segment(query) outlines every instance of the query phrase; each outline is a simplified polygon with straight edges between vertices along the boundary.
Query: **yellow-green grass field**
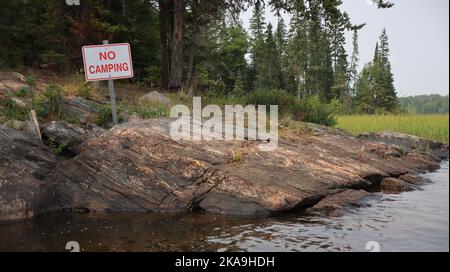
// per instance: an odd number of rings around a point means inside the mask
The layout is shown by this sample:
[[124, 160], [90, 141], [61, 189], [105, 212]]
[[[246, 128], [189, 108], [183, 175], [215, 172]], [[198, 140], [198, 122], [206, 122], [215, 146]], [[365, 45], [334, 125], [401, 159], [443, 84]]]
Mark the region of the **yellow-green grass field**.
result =
[[347, 115], [338, 117], [336, 127], [343, 129], [355, 135], [365, 132], [391, 131], [409, 134], [449, 144], [449, 115]]

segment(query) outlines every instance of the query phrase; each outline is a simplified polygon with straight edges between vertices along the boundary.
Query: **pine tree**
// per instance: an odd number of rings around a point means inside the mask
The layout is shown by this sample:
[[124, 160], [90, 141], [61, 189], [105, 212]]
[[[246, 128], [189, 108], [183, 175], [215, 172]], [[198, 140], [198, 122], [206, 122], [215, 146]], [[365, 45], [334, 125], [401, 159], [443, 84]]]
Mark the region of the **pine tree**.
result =
[[260, 79], [260, 88], [267, 89], [280, 89], [279, 82], [279, 59], [277, 50], [276, 41], [273, 32], [273, 27], [271, 23], [269, 23], [266, 30], [265, 37], [265, 47], [261, 70]]
[[391, 71], [391, 66], [389, 60], [389, 45], [387, 33], [384, 29], [377, 44], [376, 45], [373, 61], [365, 66], [356, 85], [357, 95], [356, 94], [357, 110], [365, 113], [390, 112], [394, 111], [398, 109], [398, 100], [394, 85], [393, 75]]
[[308, 95], [306, 84], [306, 74], [308, 70], [309, 57], [308, 56], [308, 33], [307, 29], [308, 23], [305, 15], [303, 2], [297, 1], [295, 6], [290, 24], [289, 35], [286, 52], [287, 58], [287, 78], [286, 87], [289, 92], [295, 94], [299, 99]]
[[349, 80], [350, 78], [347, 58], [347, 54], [345, 48], [345, 35], [346, 25], [345, 21], [341, 17], [337, 20], [332, 20], [331, 23], [330, 30], [332, 39], [331, 46], [333, 62], [334, 76], [334, 80], [332, 89], [330, 97], [335, 99], [339, 98], [344, 105], [349, 109], [351, 105], [351, 98], [349, 84]]
[[382, 97], [383, 103], [384, 108], [389, 111], [395, 110], [398, 106], [398, 100], [396, 92], [394, 85], [394, 80], [389, 59], [390, 54], [389, 45], [389, 41], [386, 29], [383, 29], [381, 36], [380, 34], [379, 60], [379, 64], [383, 79], [382, 82], [384, 92]]
[[275, 36], [276, 36], [276, 46], [277, 54], [276, 52], [277, 62], [277, 69], [276, 74], [278, 82], [278, 86], [282, 89], [286, 89], [286, 69], [287, 65], [286, 54], [287, 39], [286, 27], [283, 18], [279, 16], [277, 28]]
[[198, 52], [196, 65], [199, 76], [199, 87], [203, 89], [215, 84], [219, 80], [225, 84], [225, 89], [220, 93], [225, 94], [232, 92], [237, 84], [236, 81], [240, 80], [243, 81], [242, 92], [248, 89], [246, 79], [243, 75], [247, 75], [248, 71], [247, 63], [245, 57], [248, 51], [249, 42], [247, 34], [241, 22], [230, 20], [222, 20], [220, 21], [211, 22], [199, 36], [198, 41]]
[[358, 34], [358, 29], [353, 29], [352, 46], [353, 48], [350, 63], [350, 69], [349, 67], [350, 73], [350, 87], [352, 92], [352, 96], [356, 95], [355, 94], [355, 85], [357, 80], [358, 74], [359, 53]]
[[321, 24], [318, 11], [315, 11], [309, 21], [308, 32], [308, 58], [309, 58], [306, 76], [307, 87], [309, 94], [320, 96], [324, 101], [328, 101], [332, 99], [331, 88], [333, 85], [334, 77], [332, 55], [330, 43], [327, 32], [326, 32]]
[[253, 10], [253, 14], [250, 20], [250, 29], [252, 36], [253, 40], [264, 36], [265, 25], [266, 25], [265, 21], [264, 12], [264, 8], [260, 2], [256, 2]]
[[232, 92], [233, 95], [238, 96], [242, 96], [244, 93], [244, 83], [242, 78], [242, 74], [241, 71], [238, 71]]
[[264, 31], [265, 27], [264, 8], [260, 2], [256, 2], [254, 8], [252, 17], [250, 21], [250, 28], [252, 39], [251, 38], [252, 46], [251, 52], [252, 58], [252, 67], [254, 80], [256, 88], [264, 88], [264, 66], [265, 48], [265, 44]]
[[351, 96], [349, 84], [348, 65], [346, 56], [348, 55], [344, 54], [338, 56], [336, 63], [334, 74], [334, 83], [332, 89], [332, 94], [334, 99], [338, 98], [343, 103], [345, 107], [349, 110], [351, 106]]
[[373, 63], [377, 63], [379, 59], [379, 44], [377, 41], [374, 52]]
[[379, 60], [382, 64], [386, 66], [390, 65], [389, 60], [390, 51], [389, 48], [389, 43], [387, 33], [385, 28], [384, 28], [379, 38], [380, 43], [379, 44], [379, 48], [377, 49], [380, 60]]

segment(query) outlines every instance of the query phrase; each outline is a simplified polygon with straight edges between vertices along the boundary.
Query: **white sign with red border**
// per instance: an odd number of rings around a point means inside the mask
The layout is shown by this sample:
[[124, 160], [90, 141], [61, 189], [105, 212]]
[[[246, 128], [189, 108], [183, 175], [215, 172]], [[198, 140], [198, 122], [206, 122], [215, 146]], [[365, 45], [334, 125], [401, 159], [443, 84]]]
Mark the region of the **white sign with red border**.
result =
[[93, 45], [83, 46], [82, 51], [84, 64], [85, 76], [87, 81], [97, 81], [130, 78], [134, 76], [131, 53], [131, 49], [129, 43], [121, 43], [119, 44]]

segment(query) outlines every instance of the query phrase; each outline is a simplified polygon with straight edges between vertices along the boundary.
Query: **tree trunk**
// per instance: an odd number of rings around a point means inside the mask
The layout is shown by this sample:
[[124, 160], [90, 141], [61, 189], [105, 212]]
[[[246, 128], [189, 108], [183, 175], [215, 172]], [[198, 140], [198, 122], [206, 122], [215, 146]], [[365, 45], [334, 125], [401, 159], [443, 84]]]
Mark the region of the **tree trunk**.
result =
[[183, 59], [183, 48], [184, 34], [185, 12], [185, 0], [173, 0], [174, 4], [174, 25], [172, 45], [171, 63], [169, 89], [180, 89], [182, 85]]
[[184, 89], [188, 90], [188, 95], [193, 95], [194, 91], [197, 88], [196, 71], [195, 67], [196, 63], [197, 48], [198, 28], [198, 19], [197, 21], [199, 0], [192, 0], [192, 14], [191, 33], [192, 31], [191, 38], [191, 43], [189, 51], [188, 63], [188, 67], [186, 77], [185, 85]]
[[159, 7], [160, 11], [159, 15], [160, 39], [160, 69], [161, 89], [168, 89], [169, 85], [169, 72], [170, 74], [169, 67], [170, 63], [169, 54], [169, 41], [168, 37], [170, 26], [170, 11], [169, 2], [166, 0], [159, 0]]
[[195, 32], [191, 35], [193, 35], [192, 40], [193, 38], [192, 43], [189, 53], [188, 68], [186, 81], [185, 85], [185, 89], [187, 89], [189, 95], [193, 95], [194, 91], [196, 87], [196, 78], [195, 61], [197, 48], [195, 38], [196, 40], [196, 34]]

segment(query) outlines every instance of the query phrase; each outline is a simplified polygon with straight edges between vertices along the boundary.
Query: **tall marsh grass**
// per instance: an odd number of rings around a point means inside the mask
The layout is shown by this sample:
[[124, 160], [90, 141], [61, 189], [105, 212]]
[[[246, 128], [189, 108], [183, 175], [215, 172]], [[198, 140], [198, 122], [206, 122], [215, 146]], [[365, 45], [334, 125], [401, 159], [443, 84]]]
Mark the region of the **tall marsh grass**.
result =
[[336, 127], [343, 129], [355, 135], [365, 132], [392, 131], [409, 134], [449, 144], [449, 115], [347, 115], [338, 117]]

